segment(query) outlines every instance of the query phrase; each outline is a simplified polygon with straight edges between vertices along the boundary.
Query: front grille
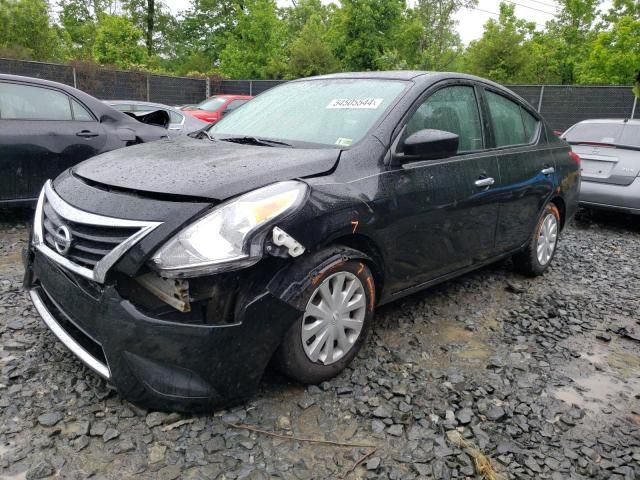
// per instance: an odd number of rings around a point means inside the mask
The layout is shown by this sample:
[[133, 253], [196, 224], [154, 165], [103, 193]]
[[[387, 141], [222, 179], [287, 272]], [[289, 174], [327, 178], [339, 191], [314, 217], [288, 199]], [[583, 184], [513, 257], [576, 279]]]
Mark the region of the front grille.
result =
[[33, 245], [42, 253], [65, 269], [95, 282], [104, 283], [108, 271], [128, 250], [150, 232], [161, 224], [161, 222], [123, 219], [96, 214], [79, 209], [64, 201], [54, 190], [51, 181], [47, 181], [40, 195], [36, 209], [32, 239]]
[[64, 255], [77, 264], [89, 269], [93, 269], [97, 263], [101, 260], [117, 246], [139, 231], [140, 227], [109, 227], [86, 224], [71, 221], [60, 216], [45, 198], [43, 209], [43, 234], [45, 244], [53, 250], [57, 250], [54, 240], [58, 228], [64, 224], [70, 231], [72, 240], [70, 250]]

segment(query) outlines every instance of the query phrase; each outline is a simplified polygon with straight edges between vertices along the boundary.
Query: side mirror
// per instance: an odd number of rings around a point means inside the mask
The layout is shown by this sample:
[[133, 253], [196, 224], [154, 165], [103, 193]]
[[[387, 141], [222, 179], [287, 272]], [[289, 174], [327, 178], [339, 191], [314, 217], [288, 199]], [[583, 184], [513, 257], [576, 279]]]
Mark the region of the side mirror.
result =
[[402, 150], [402, 162], [425, 160], [431, 160], [451, 157], [457, 153], [459, 142], [459, 135], [442, 130], [424, 129], [411, 134], [404, 142], [401, 146]]

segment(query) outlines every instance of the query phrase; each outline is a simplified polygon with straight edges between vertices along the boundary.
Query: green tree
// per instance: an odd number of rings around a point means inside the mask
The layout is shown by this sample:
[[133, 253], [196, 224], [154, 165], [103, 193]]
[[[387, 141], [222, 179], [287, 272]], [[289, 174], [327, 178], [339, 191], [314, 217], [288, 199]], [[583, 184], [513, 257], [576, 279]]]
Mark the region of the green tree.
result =
[[395, 47], [394, 40], [400, 27], [404, 5], [403, 0], [342, 0], [342, 8], [337, 11], [330, 36], [337, 57], [341, 60], [344, 68], [352, 70], [375, 70], [381, 68], [381, 63], [387, 63], [389, 56], [389, 51]]
[[173, 53], [173, 42], [174, 38], [173, 31], [177, 26], [177, 22], [164, 2], [157, 0], [125, 0], [123, 3], [123, 8], [136, 27], [143, 32], [148, 57], [158, 54], [166, 56]]
[[554, 44], [554, 48], [548, 50], [548, 58], [559, 65], [562, 84], [571, 84], [576, 82], [576, 65], [582, 61], [588, 54], [595, 34], [595, 24], [599, 14], [599, 6], [602, 0], [558, 0], [560, 8], [557, 18], [547, 23], [547, 32], [550, 37], [557, 40]]
[[242, 10], [242, 4], [235, 0], [192, 0], [190, 8], [182, 14], [182, 19], [171, 34], [174, 52], [170, 59], [180, 75], [193, 71], [207, 72], [219, 65], [221, 53], [225, 47], [231, 31], [237, 23], [237, 18]]
[[289, 38], [293, 39], [297, 38], [302, 30], [307, 24], [312, 17], [318, 17], [320, 21], [325, 28], [329, 26], [332, 16], [336, 10], [335, 4], [324, 5], [320, 0], [297, 0], [295, 4], [282, 10], [283, 19], [286, 23]]
[[284, 52], [286, 37], [285, 23], [278, 17], [275, 0], [244, 0], [244, 9], [238, 10], [234, 23], [234, 28], [229, 32], [225, 47], [220, 56], [220, 69], [223, 74], [231, 78], [250, 78], [271, 79], [282, 78], [286, 73], [287, 68]]
[[640, 67], [640, 16], [623, 15], [618, 17], [608, 30], [600, 32], [592, 43], [588, 56], [576, 66], [576, 78], [580, 83], [597, 84], [632, 84]]
[[456, 23], [454, 15], [462, 9], [477, 6], [477, 0], [417, 0], [415, 7], [416, 16], [422, 28], [417, 47], [420, 57], [416, 67], [429, 70], [448, 70], [456, 59], [464, 51], [459, 35], [456, 30]]
[[515, 6], [511, 4], [501, 3], [499, 16], [498, 20], [490, 19], [485, 24], [483, 34], [481, 38], [470, 43], [465, 53], [465, 66], [472, 73], [489, 78], [498, 82], [505, 83], [521, 81], [529, 59], [528, 42], [534, 30], [534, 24], [518, 19], [515, 15]]
[[294, 78], [322, 74], [335, 71], [339, 68], [339, 64], [326, 40], [327, 28], [319, 15], [314, 14], [308, 20], [295, 39], [291, 42], [290, 49], [290, 76]]
[[142, 32], [127, 18], [121, 15], [101, 15], [97, 24], [95, 43], [93, 47], [93, 55], [95, 60], [101, 64], [114, 65], [123, 69], [141, 65], [145, 63], [147, 59], [146, 50], [142, 44], [143, 38]]
[[0, 50], [2, 55], [20, 58], [25, 58], [37, 60], [53, 60], [60, 59], [63, 55], [59, 32], [50, 22], [47, 2], [43, 0], [0, 0]]

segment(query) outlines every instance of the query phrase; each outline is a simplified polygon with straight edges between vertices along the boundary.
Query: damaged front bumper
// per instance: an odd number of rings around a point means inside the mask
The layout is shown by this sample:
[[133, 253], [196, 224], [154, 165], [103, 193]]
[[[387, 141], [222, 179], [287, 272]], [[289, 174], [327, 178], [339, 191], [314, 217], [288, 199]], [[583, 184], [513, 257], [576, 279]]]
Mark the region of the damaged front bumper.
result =
[[37, 250], [29, 249], [25, 256], [25, 284], [39, 313], [52, 332], [87, 366], [112, 383], [123, 396], [134, 403], [153, 409], [190, 411], [205, 410], [242, 401], [255, 393], [265, 368], [285, 333], [301, 313], [298, 309], [271, 293], [268, 288], [257, 289], [249, 296], [245, 295], [238, 301], [232, 323], [213, 324], [205, 323], [188, 323], [158, 318], [123, 296], [115, 284], [97, 285], [59, 266]]

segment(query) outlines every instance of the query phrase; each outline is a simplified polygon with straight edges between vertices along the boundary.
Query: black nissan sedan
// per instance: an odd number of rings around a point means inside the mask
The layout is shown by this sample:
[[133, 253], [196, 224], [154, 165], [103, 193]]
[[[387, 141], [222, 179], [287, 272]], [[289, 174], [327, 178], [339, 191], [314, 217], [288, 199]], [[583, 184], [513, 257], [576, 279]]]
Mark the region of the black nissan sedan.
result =
[[205, 410], [242, 401], [254, 393], [270, 361], [297, 382], [318, 383], [335, 376], [353, 360], [366, 338], [376, 307], [508, 256], [520, 271], [531, 276], [542, 274], [552, 262], [561, 229], [576, 212], [580, 182], [579, 160], [527, 102], [495, 83], [463, 74], [415, 72], [337, 74], [293, 81], [269, 90], [194, 137], [177, 138], [106, 153], [70, 169], [45, 185], [38, 201], [30, 247], [25, 253], [25, 285], [39, 314], [56, 336], [89, 367], [114, 384], [125, 398], [147, 407], [166, 410]]

